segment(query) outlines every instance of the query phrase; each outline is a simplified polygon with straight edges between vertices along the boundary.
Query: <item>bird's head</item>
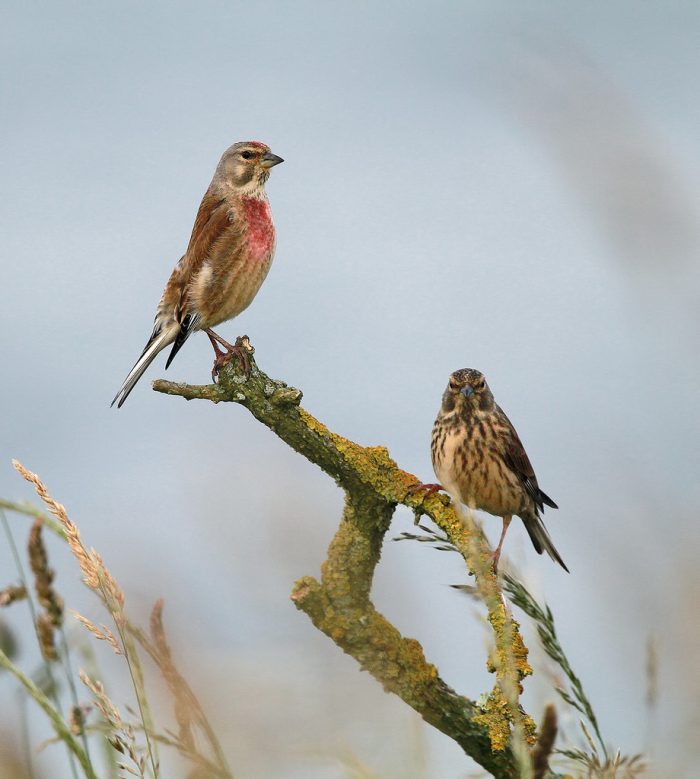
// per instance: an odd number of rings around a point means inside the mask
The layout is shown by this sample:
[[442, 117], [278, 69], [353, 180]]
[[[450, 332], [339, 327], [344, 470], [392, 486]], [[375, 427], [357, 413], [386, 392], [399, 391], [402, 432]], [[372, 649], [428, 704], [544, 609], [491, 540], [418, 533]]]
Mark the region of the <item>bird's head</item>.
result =
[[454, 410], [469, 412], [477, 410], [486, 411], [492, 409], [494, 405], [494, 398], [483, 374], [478, 370], [466, 368], [451, 373], [447, 387], [443, 396], [443, 412], [450, 412]]
[[270, 169], [284, 160], [280, 157], [273, 154], [268, 146], [257, 141], [237, 142], [224, 152], [217, 168], [214, 178], [214, 182], [251, 195], [262, 189], [270, 174]]

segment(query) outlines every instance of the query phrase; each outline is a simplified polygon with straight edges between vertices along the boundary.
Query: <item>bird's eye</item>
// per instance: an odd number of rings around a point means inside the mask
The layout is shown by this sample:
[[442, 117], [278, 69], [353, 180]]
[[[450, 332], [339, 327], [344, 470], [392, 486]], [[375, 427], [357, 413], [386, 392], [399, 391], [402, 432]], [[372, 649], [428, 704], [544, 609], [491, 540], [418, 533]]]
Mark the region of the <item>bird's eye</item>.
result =
[[249, 151], [243, 151], [242, 153], [241, 151], [241, 156], [245, 159], [250, 159], [253, 157], [253, 153]]

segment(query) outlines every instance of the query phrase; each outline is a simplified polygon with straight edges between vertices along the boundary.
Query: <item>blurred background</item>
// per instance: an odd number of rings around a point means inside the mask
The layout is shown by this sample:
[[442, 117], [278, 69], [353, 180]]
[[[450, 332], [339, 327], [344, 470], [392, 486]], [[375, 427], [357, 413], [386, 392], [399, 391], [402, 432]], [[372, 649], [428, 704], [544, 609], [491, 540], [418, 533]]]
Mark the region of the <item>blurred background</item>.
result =
[[[556, 614], [562, 642], [596, 709], [604, 736], [616, 749], [650, 752], [660, 776], [696, 776], [700, 685], [698, 412], [700, 293], [700, 98], [700, 10], [695, 2], [460, 2], [419, 4], [330, 2], [6, 3], [0, 23], [2, 88], [0, 384], [0, 497], [34, 498], [9, 463], [12, 456], [39, 473], [126, 590], [128, 610], [142, 620], [160, 595], [174, 655], [210, 713], [237, 777], [346, 777], [354, 760], [382, 777], [462, 777], [476, 769], [453, 742], [426, 726], [315, 629], [287, 598], [296, 578], [317, 573], [339, 519], [343, 496], [333, 483], [240, 409], [153, 394], [148, 381], [165, 374], [162, 355], [118, 412], [108, 405], [147, 339], [163, 284], [187, 243], [198, 204], [224, 148], [238, 139], [261, 139], [285, 159], [267, 185], [278, 231], [278, 255], [252, 308], [218, 330], [226, 339], [249, 333], [261, 369], [303, 390], [305, 406], [331, 428], [363, 444], [385, 444], [402, 467], [430, 481], [429, 433], [448, 374], [459, 367], [480, 368], [519, 431], [545, 490], [561, 507], [544, 519], [572, 575], [535, 554], [520, 523], [512, 525], [504, 552]], [[475, 605], [446, 586], [465, 579], [459, 559], [413, 543], [387, 544], [376, 578], [374, 602], [406, 635], [417, 637], [448, 683], [473, 699], [493, 685], [484, 663], [488, 632]], [[65, 547], [51, 544], [58, 588], [72, 606], [94, 620], [104, 619]], [[0, 672], [0, 766], [21, 757], [15, 682]], [[213, 355], [206, 337], [196, 335], [167, 372], [173, 380], [207, 383]], [[21, 604], [0, 614], [17, 639], [17, 662], [29, 671], [39, 661]], [[546, 663], [530, 638], [536, 677], [526, 682], [524, 704], [537, 717], [553, 694]], [[67, 777], [61, 748], [49, 747], [33, 758], [36, 777]], [[128, 699], [116, 665], [101, 645], [97, 649], [118, 703]], [[648, 705], [648, 642], [658, 652], [658, 693]], [[0, 587], [17, 579], [5, 541], [0, 544]], [[44, 718], [29, 710], [32, 745], [52, 735]], [[398, 510], [389, 537], [411, 528], [412, 514]], [[11, 516], [18, 543], [24, 544], [30, 522]], [[575, 741], [578, 722], [561, 706], [564, 729]], [[500, 520], [484, 517], [487, 533], [496, 541]]]

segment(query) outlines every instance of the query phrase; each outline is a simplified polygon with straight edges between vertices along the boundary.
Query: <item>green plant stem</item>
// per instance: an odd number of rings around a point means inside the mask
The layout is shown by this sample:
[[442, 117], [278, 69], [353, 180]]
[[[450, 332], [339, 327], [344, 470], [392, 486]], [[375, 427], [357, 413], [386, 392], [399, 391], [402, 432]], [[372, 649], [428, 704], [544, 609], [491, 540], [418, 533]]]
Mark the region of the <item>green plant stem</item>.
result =
[[[80, 706], [77, 690], [73, 677], [73, 672], [69, 648], [63, 623], [58, 629], [61, 641], [61, 658], [65, 673], [66, 679], [74, 707], [78, 708]], [[90, 759], [90, 755], [88, 739], [84, 729], [81, 734], [81, 738], [86, 755]]]
[[[102, 745], [104, 762], [108, 771], [108, 779], [118, 779], [117, 752], [110, 743], [107, 737], [109, 730], [108, 724], [103, 718], [102, 722], [108, 727], [101, 727], [98, 725], [86, 726], [86, 731], [99, 733], [102, 737], [100, 741]], [[78, 646], [80, 652], [84, 663], [84, 667], [88, 675], [92, 679], [98, 679], [103, 675], [99, 673], [98, 664], [94, 650], [91, 644], [87, 642], [81, 642]]]
[[[100, 581], [100, 592], [102, 601], [112, 616], [121, 639], [125, 657], [134, 689], [138, 708], [143, 723], [146, 742], [154, 777], [158, 776], [156, 745], [151, 742], [150, 734], [153, 730], [152, 718], [145, 693], [144, 679], [136, 647], [132, 639], [121, 627], [118, 609], [113, 606], [107, 590]], [[29, 504], [0, 500], [0, 511], [4, 508], [32, 517], [42, 519], [48, 527], [65, 540], [65, 533], [60, 524], [51, 516]], [[9, 535], [9, 527], [3, 512], [2, 517]], [[33, 618], [36, 630], [36, 621], [33, 605], [31, 605]], [[74, 684], [72, 688], [77, 698]], [[17, 560], [19, 565], [19, 557], [15, 555]], [[65, 647], [65, 636], [63, 638]]]
[[[49, 514], [28, 503], [18, 503], [0, 499], [0, 509], [4, 509], [37, 519], [41, 519], [44, 525], [63, 540], [65, 540], [65, 534], [60, 524]], [[61, 640], [62, 656], [66, 678], [74, 705], [78, 707], [79, 703], [75, 682], [73, 678], [68, 645], [63, 624], [59, 629]], [[83, 735], [83, 746], [89, 758], [89, 749], [87, 737]], [[6, 527], [6, 533], [10, 532], [9, 527]]]
[[143, 673], [137, 649], [131, 636], [125, 626], [128, 621], [121, 608], [113, 603], [109, 590], [104, 584], [102, 575], [99, 575], [99, 589], [103, 603], [110, 613], [112, 617], [121, 642], [124, 656], [130, 675], [143, 728], [153, 775], [155, 779], [159, 776], [158, 763], [156, 752], [156, 747], [153, 743], [150, 735], [154, 730], [152, 717], [146, 694]]
[[522, 584], [510, 575], [505, 575], [504, 580], [504, 588], [509, 595], [513, 603], [520, 608], [535, 621], [539, 638], [545, 652], [563, 671], [569, 680], [574, 698], [560, 688], [556, 689], [564, 700], [586, 716], [595, 733], [606, 760], [608, 759], [608, 752], [600, 731], [596, 716], [590, 702], [585, 693], [581, 682], [571, 666], [558, 638], [553, 614], [547, 604], [543, 607], [538, 603]]
[[27, 715], [27, 697], [23, 691], [17, 688], [18, 707], [21, 711], [20, 718], [20, 727], [22, 748], [28, 779], [34, 779], [35, 775], [30, 745], [29, 730]]
[[0, 665], [12, 674], [20, 683], [48, 717], [57, 735], [61, 739], [80, 765], [87, 779], [98, 779], [86, 754], [80, 744], [75, 738], [63, 718], [40, 688], [17, 667], [11, 661], [4, 652], [0, 649]]
[[65, 533], [59, 522], [58, 522], [50, 515], [28, 502], [14, 502], [0, 498], [0, 509], [4, 509], [16, 513], [30, 517], [42, 519], [48, 529], [65, 540]]
[[[27, 602], [37, 642], [40, 647], [41, 642], [37, 626], [37, 615], [32, 593], [29, 586], [22, 562], [4, 511], [0, 507], [0, 519], [14, 559], [19, 578], [27, 593]], [[62, 709], [58, 692], [51, 665], [48, 660], [43, 659], [43, 665], [49, 680], [51, 691], [51, 696], [58, 712], [62, 717]], [[73, 778], [77, 779], [77, 772], [73, 755], [69, 753], [69, 761]]]

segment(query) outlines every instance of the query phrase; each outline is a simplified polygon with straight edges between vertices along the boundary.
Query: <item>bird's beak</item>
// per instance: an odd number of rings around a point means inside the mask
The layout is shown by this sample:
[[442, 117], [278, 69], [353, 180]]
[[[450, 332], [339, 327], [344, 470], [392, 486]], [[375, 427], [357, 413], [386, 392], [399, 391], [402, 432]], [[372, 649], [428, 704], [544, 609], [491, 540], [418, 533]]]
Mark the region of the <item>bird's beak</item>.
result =
[[468, 385], [466, 385], [460, 389], [460, 393], [466, 398], [467, 398], [471, 397], [474, 393], [474, 391], [472, 387]]
[[276, 155], [271, 152], [268, 152], [262, 156], [262, 166], [266, 168], [270, 168], [274, 166], [283, 162], [284, 160], [280, 157]]

